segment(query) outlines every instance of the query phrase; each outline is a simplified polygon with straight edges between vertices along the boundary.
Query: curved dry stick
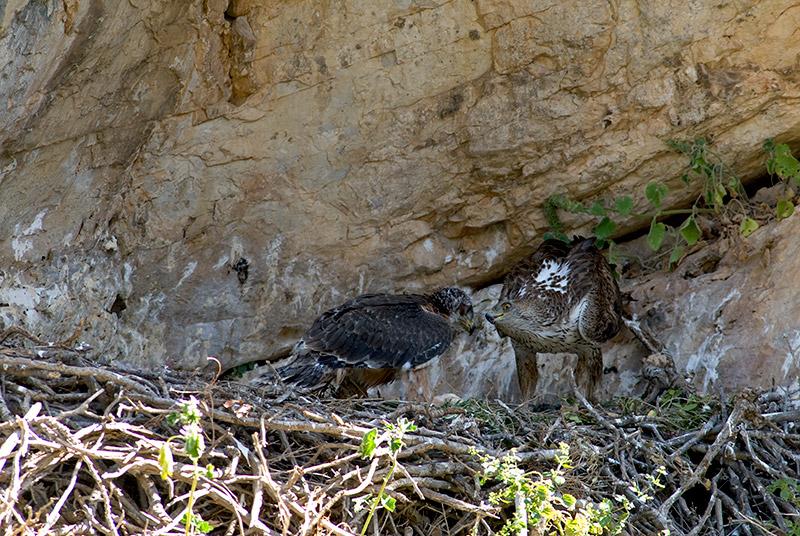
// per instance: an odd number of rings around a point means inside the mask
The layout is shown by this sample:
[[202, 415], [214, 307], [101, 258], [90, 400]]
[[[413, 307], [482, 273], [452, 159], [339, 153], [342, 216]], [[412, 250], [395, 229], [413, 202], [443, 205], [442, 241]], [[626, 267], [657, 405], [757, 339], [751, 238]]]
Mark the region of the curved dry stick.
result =
[[39, 535], [45, 535], [49, 533], [50, 529], [56, 522], [61, 510], [74, 489], [78, 475], [83, 465], [83, 460], [78, 460], [72, 473], [69, 483], [59, 499], [56, 503], [51, 511], [46, 518], [44, 526], [39, 529]]
[[667, 515], [673, 504], [689, 489], [696, 485], [705, 474], [712, 462], [718, 455], [730, 438], [734, 436], [736, 427], [742, 418], [745, 411], [751, 404], [747, 401], [741, 398], [736, 404], [717, 437], [689, 478], [663, 502], [659, 509], [662, 515]]
[[134, 392], [138, 392], [152, 394], [152, 390], [146, 386], [114, 372], [100, 367], [81, 367], [31, 359], [22, 357], [12, 357], [0, 349], [0, 364], [5, 374], [11, 374], [22, 377], [39, 375], [46, 372], [46, 377], [74, 376], [84, 378], [93, 378], [99, 381], [113, 383], [127, 388]]
[[135, 478], [149, 503], [149, 507], [155, 517], [165, 523], [171, 522], [172, 520], [164, 507], [157, 489], [155, 485], [146, 474], [137, 474]]

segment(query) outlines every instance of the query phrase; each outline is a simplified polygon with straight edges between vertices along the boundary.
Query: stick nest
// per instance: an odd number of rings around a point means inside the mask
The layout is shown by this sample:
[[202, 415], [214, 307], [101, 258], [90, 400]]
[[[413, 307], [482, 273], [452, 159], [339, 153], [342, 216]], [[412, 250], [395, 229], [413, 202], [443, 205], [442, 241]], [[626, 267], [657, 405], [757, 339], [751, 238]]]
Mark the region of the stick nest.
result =
[[[624, 494], [635, 504], [625, 533], [651, 535], [668, 528], [671, 534], [784, 534], [796, 529], [798, 502], [792, 491], [800, 470], [800, 439], [796, 424], [800, 413], [786, 394], [745, 392], [726, 402], [668, 390], [652, 404], [628, 399], [598, 408], [580, 397], [557, 410], [543, 411], [496, 402], [466, 401], [442, 407], [382, 400], [323, 400], [225, 381], [163, 371], [148, 373], [92, 364], [66, 345], [43, 346], [28, 344], [0, 349], [0, 526], [9, 534], [184, 534], [182, 522], [195, 469], [174, 439], [176, 466], [172, 478], [162, 480], [158, 456], [163, 443], [181, 431], [166, 418], [192, 395], [199, 401], [207, 447], [199, 466], [214, 465], [212, 473], [202, 472], [195, 493], [194, 512], [213, 525], [213, 534], [358, 534], [366, 518], [366, 510], [355, 511], [356, 498], [377, 492], [392, 463], [387, 455], [363, 460], [358, 451], [365, 433], [402, 417], [414, 420], [419, 429], [407, 436], [387, 491], [398, 503], [393, 514], [380, 509], [367, 529], [368, 534], [418, 536], [496, 533], [514, 513], [514, 504], [503, 508], [489, 504], [489, 494], [504, 484], [480, 479], [482, 467], [476, 451], [500, 457], [514, 448], [524, 470], [545, 472], [553, 468], [558, 442], [568, 443], [573, 466], [564, 485], [578, 500], [595, 501]], [[660, 488], [649, 502], [635, 494], [661, 466], [667, 469]]]

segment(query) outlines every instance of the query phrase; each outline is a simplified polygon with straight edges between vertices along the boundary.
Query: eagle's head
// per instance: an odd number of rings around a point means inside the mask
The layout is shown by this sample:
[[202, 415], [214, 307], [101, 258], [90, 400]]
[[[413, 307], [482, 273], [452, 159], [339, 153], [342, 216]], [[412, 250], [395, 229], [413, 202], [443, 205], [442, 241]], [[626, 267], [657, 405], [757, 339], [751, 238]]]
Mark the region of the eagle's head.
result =
[[532, 332], [544, 331], [551, 322], [552, 311], [548, 310], [546, 302], [531, 300], [514, 300], [502, 296], [500, 300], [489, 312], [485, 313], [485, 318], [494, 325], [500, 334], [514, 338]]
[[439, 313], [459, 323], [470, 335], [475, 330], [473, 305], [471, 299], [465, 292], [458, 288], [454, 287], [447, 287], [439, 290], [431, 295], [431, 302]]

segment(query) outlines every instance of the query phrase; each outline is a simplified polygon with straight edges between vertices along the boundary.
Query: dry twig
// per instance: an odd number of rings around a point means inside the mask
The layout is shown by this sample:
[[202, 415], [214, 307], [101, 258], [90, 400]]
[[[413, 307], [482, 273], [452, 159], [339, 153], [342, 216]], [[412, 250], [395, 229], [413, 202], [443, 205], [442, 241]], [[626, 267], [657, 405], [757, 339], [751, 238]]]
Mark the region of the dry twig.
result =
[[[40, 533], [173, 534], [178, 531], [195, 468], [179, 456], [172, 480], [161, 480], [157, 453], [166, 440], [177, 433], [164, 419], [190, 392], [202, 401], [203, 418], [213, 427], [213, 440], [201, 463], [218, 465], [214, 479], [200, 478], [194, 511], [226, 534], [332, 534], [350, 536], [360, 529], [352, 500], [376, 492], [389, 469], [385, 456], [363, 461], [357, 451], [364, 434], [389, 416], [424, 414], [418, 431], [406, 437], [396, 476], [386, 488], [398, 501], [398, 510], [388, 519], [385, 513], [373, 518], [380, 532], [400, 534], [462, 533], [492, 534], [504, 524], [498, 509], [488, 505], [488, 491], [476, 479], [481, 470], [474, 450], [501, 457], [507, 450], [508, 422], [517, 435], [519, 463], [528, 470], [547, 471], [559, 451], [553, 447], [561, 441], [569, 443], [576, 468], [569, 479], [570, 492], [590, 502], [625, 493], [636, 506], [629, 528], [631, 534], [651, 534], [667, 527], [676, 535], [704, 536], [740, 530], [742, 534], [764, 534], [788, 529], [790, 521], [798, 519], [797, 505], [767, 491], [773, 481], [798, 479], [800, 437], [795, 428], [798, 412], [785, 397], [740, 398], [726, 419], [715, 413], [694, 429], [676, 430], [668, 418], [613, 415], [576, 393], [589, 422], [571, 422], [563, 411], [536, 415], [528, 407], [486, 402], [481, 416], [470, 414], [468, 406], [428, 410], [381, 400], [325, 401], [221, 381], [212, 384], [173, 372], [162, 376], [106, 367], [69, 365], [56, 360], [61, 350], [54, 348], [44, 358], [25, 348], [1, 348], [0, 365], [4, 374], [0, 430], [0, 525], [18, 533], [30, 529]], [[632, 490], [644, 488], [662, 464], [667, 469], [655, 498], [649, 502]], [[511, 507], [524, 512], [523, 496]]]

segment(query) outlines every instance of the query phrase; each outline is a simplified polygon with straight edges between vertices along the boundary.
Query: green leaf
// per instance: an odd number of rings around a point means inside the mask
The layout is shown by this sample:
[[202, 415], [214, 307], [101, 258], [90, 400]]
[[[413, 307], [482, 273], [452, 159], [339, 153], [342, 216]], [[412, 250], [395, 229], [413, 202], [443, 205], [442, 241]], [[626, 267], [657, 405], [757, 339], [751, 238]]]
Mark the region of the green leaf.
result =
[[759, 223], [753, 219], [749, 217], [745, 217], [742, 221], [740, 225], [740, 232], [743, 237], [748, 237], [759, 228]]
[[667, 140], [666, 145], [675, 151], [684, 154], [689, 154], [692, 150], [692, 145], [690, 142], [673, 139]]
[[702, 233], [693, 216], [689, 216], [679, 228], [679, 232], [689, 246], [696, 244], [701, 237]]
[[186, 431], [184, 439], [184, 448], [188, 456], [196, 463], [198, 461], [205, 449], [204, 439], [200, 430], [194, 427], [195, 425], [189, 425], [193, 427]]
[[548, 204], [560, 209], [573, 213], [581, 213], [586, 212], [586, 209], [582, 203], [573, 200], [563, 195], [555, 195], [548, 198]]
[[724, 197], [727, 193], [726, 188], [721, 184], [717, 184], [714, 190], [714, 206], [721, 209], [724, 205]]
[[786, 180], [794, 177], [800, 174], [800, 162], [792, 155], [791, 150], [787, 144], [777, 144], [774, 149], [772, 158], [773, 162], [773, 169], [777, 175]]
[[793, 213], [795, 208], [791, 200], [787, 199], [781, 199], [777, 202], [776, 209], [776, 215], [778, 219], [784, 219], [790, 217]]
[[666, 233], [667, 228], [665, 224], [660, 223], [653, 219], [651, 225], [647, 238], [647, 242], [650, 248], [654, 251], [658, 251], [663, 243]]
[[213, 464], [207, 464], [206, 468], [205, 475], [208, 479], [213, 479], [214, 477], [214, 472], [215, 468]]
[[396, 508], [396, 499], [388, 495], [382, 495], [381, 498], [381, 504], [383, 508], [390, 512], [394, 512]]
[[664, 198], [668, 192], [668, 188], [663, 184], [650, 181], [645, 188], [645, 196], [653, 207], [660, 208]]
[[606, 216], [606, 209], [604, 205], [601, 201], [595, 201], [590, 207], [588, 211], [591, 215], [598, 216]]
[[570, 509], [574, 506], [576, 502], [576, 498], [572, 495], [567, 493], [562, 494], [562, 499], [565, 505], [568, 509]]
[[211, 532], [214, 527], [208, 522], [203, 520], [199, 515], [185, 512], [180, 521], [181, 524], [190, 526], [198, 531], [203, 534], [207, 534]]
[[615, 211], [621, 215], [625, 216], [629, 215], [632, 211], [633, 207], [633, 200], [631, 196], [623, 196], [615, 199]]
[[669, 265], [671, 266], [677, 264], [683, 256], [685, 252], [685, 248], [680, 245], [676, 245], [673, 249], [669, 259]]
[[692, 159], [690, 163], [692, 170], [700, 172], [708, 168], [708, 163], [705, 159], [702, 154], [696, 154]]
[[185, 424], [197, 424], [200, 420], [200, 413], [197, 401], [192, 396], [189, 401], [182, 404], [180, 412], [180, 419]]
[[375, 450], [377, 445], [376, 440], [378, 433], [377, 429], [373, 428], [364, 435], [359, 451], [362, 458], [366, 459], [371, 458]]
[[558, 231], [547, 231], [543, 236], [543, 240], [558, 240], [567, 243], [571, 242], [569, 238], [565, 233]]
[[172, 452], [168, 442], [164, 442], [160, 448], [159, 453], [158, 462], [160, 470], [161, 479], [166, 480], [173, 475], [174, 462]]
[[610, 237], [614, 232], [616, 228], [616, 224], [611, 220], [607, 217], [604, 217], [599, 224], [595, 227], [594, 232], [596, 238], [603, 240]]

